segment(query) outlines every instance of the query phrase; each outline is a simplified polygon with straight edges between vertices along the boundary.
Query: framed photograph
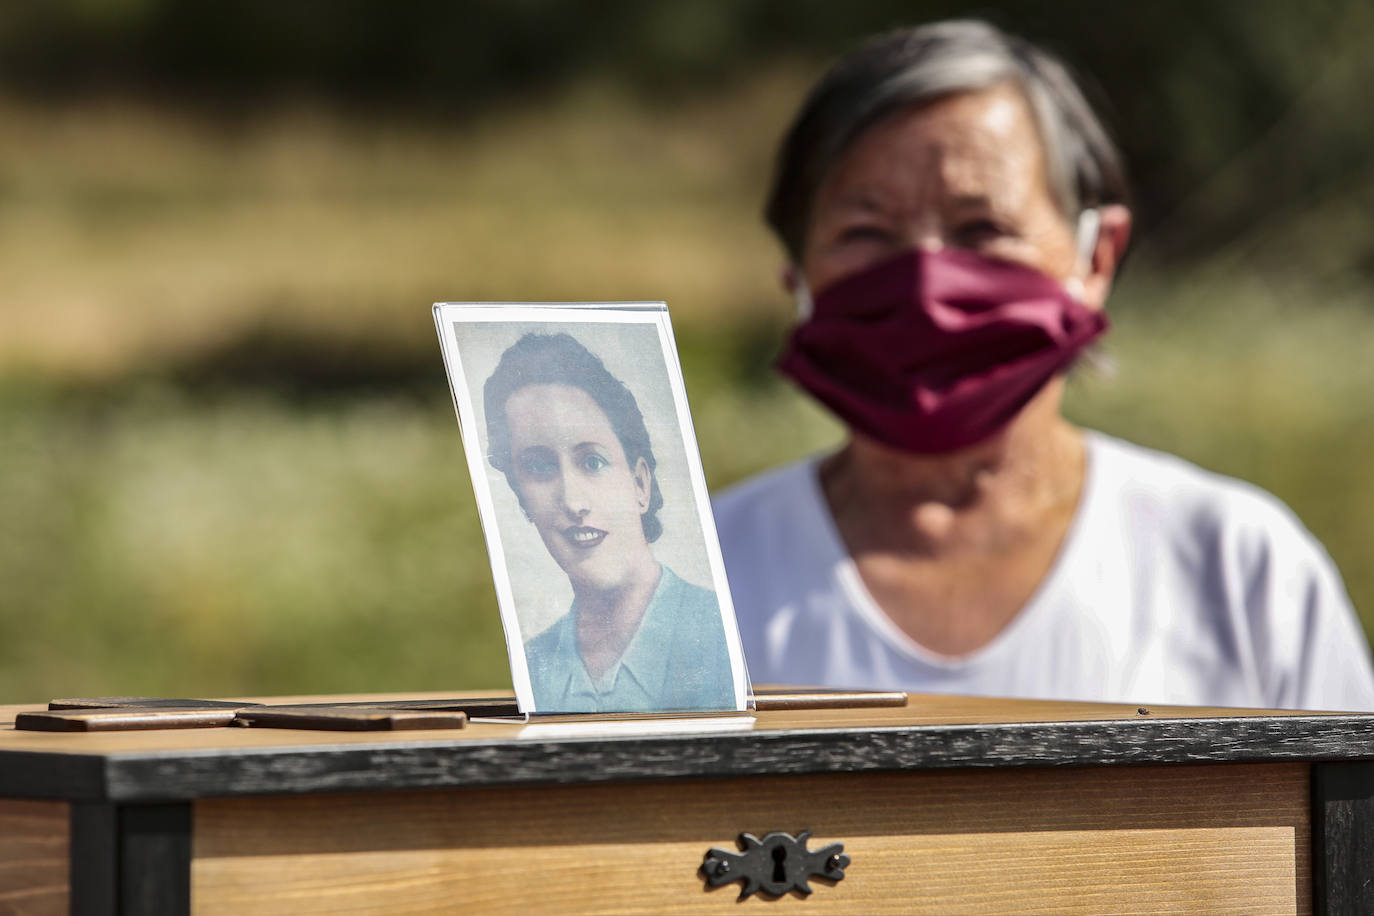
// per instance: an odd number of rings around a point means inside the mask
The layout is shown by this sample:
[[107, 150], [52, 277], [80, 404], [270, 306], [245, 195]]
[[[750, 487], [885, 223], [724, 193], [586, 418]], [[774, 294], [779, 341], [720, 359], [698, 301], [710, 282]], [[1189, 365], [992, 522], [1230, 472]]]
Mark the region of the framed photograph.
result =
[[490, 558], [518, 702], [526, 713], [658, 713], [745, 710], [751, 693], [666, 305], [662, 303], [439, 303], [434, 313]]

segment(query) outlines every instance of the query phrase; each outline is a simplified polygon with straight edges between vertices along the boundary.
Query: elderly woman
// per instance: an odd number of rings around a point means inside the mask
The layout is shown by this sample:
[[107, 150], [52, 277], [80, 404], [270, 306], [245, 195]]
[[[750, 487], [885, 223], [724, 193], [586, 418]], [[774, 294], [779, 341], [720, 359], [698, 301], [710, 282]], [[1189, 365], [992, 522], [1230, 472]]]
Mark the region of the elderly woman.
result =
[[1105, 701], [1374, 710], [1374, 683], [1365, 642], [1334, 566], [1316, 541], [1276, 499], [1248, 485], [1066, 422], [1060, 411], [1065, 372], [1108, 327], [1103, 308], [1131, 229], [1119, 154], [1063, 66], [1041, 50], [984, 23], [942, 22], [873, 39], [837, 63], [812, 90], [781, 145], [766, 213], [790, 260], [784, 276], [801, 310], [779, 368], [841, 418], [850, 435], [841, 450], [766, 474], [718, 497], [716, 516], [751, 674], [755, 682], [903, 688], [916, 691]]

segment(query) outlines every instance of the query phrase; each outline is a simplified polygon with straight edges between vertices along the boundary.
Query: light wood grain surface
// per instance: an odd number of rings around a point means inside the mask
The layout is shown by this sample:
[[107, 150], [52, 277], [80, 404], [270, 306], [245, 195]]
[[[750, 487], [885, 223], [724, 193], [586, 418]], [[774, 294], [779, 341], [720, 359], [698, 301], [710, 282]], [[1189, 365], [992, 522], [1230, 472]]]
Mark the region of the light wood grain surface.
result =
[[68, 913], [69, 883], [68, 859], [69, 839], [69, 806], [63, 802], [0, 800], [0, 914], [23, 914], [27, 916]]
[[[861, 728], [926, 725], [1156, 720], [1264, 716], [1320, 715], [1312, 712], [1150, 706], [1148, 715], [1141, 715], [1135, 705], [979, 698], [914, 694], [907, 707], [836, 710], [806, 710], [759, 712], [754, 730], [760, 732], [796, 729]], [[16, 731], [12, 726], [17, 712], [41, 710], [43, 705], [0, 706], [0, 750], [51, 751], [75, 754], [101, 754], [140, 751], [148, 752], [245, 747], [259, 748], [333, 746], [344, 744], [395, 743], [396, 736], [388, 733], [358, 734], [270, 729], [237, 728], [74, 734]], [[515, 738], [521, 735], [521, 726], [475, 722], [462, 730], [415, 731], [406, 734], [406, 741], [460, 742]], [[462, 696], [463, 692], [236, 698], [283, 704], [312, 702], [440, 698]], [[491, 695], [485, 692], [467, 692], [471, 695]]]
[[[1301, 764], [1217, 764], [1202, 766], [1031, 769], [816, 775], [554, 787], [213, 800], [195, 802], [191, 903], [195, 913], [675, 912], [934, 913], [1074, 912], [1307, 913], [1311, 897], [1308, 767]], [[812, 848], [841, 841], [853, 861], [844, 880], [832, 886], [815, 879], [812, 897], [736, 900], [738, 884], [708, 891], [696, 871], [709, 846], [733, 847], [738, 832], [799, 831], [813, 829]]]

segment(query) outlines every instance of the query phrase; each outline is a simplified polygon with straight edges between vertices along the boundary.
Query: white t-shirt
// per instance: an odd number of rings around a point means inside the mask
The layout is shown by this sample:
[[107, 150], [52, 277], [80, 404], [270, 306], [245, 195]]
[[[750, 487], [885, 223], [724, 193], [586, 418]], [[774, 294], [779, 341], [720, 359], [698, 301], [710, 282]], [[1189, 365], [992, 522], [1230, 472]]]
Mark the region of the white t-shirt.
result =
[[1368, 646], [1333, 563], [1282, 502], [1249, 484], [1207, 472], [1184, 461], [1096, 433], [1087, 433], [1087, 477], [1075, 517], [1050, 571], [1018, 615], [986, 646], [959, 658], [939, 655], [914, 642], [876, 605], [841, 541], [821, 491], [815, 457], [754, 478], [716, 497], [714, 510], [751, 679], [756, 683], [899, 689], [921, 692], [1110, 702], [1374, 711], [1374, 682]]

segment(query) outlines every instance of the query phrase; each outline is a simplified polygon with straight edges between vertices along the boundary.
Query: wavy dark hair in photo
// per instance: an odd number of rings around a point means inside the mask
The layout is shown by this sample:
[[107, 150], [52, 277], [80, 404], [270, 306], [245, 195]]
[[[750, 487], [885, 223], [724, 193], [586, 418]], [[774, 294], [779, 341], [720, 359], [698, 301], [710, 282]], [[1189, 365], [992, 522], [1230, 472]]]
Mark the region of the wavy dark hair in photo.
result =
[[534, 384], [565, 384], [584, 390], [605, 414], [622, 447], [631, 469], [642, 457], [650, 471], [651, 489], [649, 507], [640, 517], [646, 541], [653, 543], [663, 531], [657, 512], [664, 504], [655, 473], [656, 463], [643, 416], [631, 391], [606, 369], [602, 361], [568, 333], [547, 334], [527, 333], [505, 351], [483, 388], [489, 463], [503, 474], [523, 506], [523, 496], [513, 476], [510, 436], [505, 408], [506, 402], [518, 390]]

